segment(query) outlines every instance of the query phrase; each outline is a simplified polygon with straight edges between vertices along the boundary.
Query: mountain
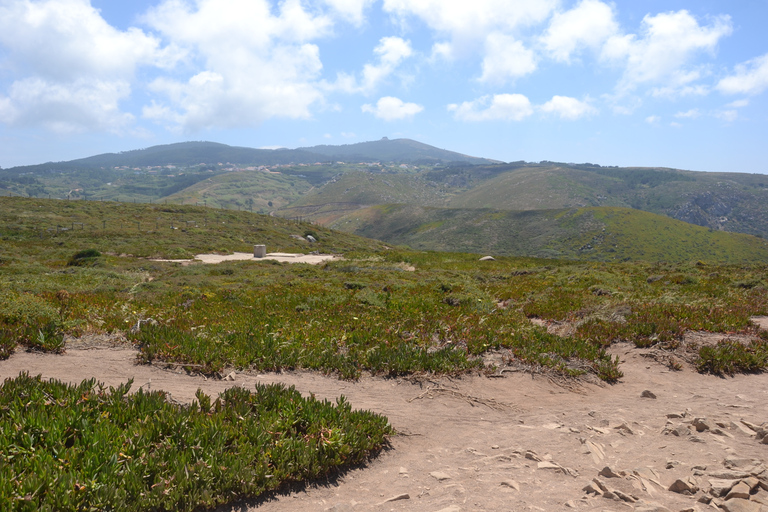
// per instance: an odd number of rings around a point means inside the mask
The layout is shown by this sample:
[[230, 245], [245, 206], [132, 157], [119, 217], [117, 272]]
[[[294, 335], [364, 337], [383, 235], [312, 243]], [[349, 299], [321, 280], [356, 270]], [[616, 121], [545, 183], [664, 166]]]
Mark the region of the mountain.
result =
[[380, 205], [353, 211], [329, 223], [330, 227], [363, 236], [422, 250], [446, 250], [498, 255], [605, 261], [638, 260], [676, 262], [701, 260], [706, 262], [739, 263], [768, 261], [768, 241], [749, 235], [711, 230], [667, 217], [628, 208], [604, 207], [517, 211], [485, 209], [459, 209], [423, 207], [412, 205]]
[[306, 164], [342, 160], [350, 160], [356, 162], [417, 162], [442, 163], [457, 162], [473, 164], [498, 163], [492, 160], [473, 157], [441, 149], [408, 139], [390, 140], [386, 138], [377, 141], [338, 146], [325, 145], [293, 149], [260, 149], [230, 146], [212, 142], [184, 142], [116, 153], [109, 153], [63, 162], [55, 162], [5, 169], [0, 172], [7, 174], [50, 170], [78, 170], [123, 167], [177, 166], [214, 165], [221, 163], [241, 165], [273, 165]]
[[399, 139], [391, 140], [385, 137], [378, 141], [366, 142], [340, 146], [322, 145], [298, 149], [312, 153], [324, 155], [330, 160], [350, 162], [371, 162], [375, 161], [426, 164], [457, 162], [475, 165], [483, 164], [502, 163], [500, 162], [483, 158], [479, 158], [441, 149], [410, 139]]

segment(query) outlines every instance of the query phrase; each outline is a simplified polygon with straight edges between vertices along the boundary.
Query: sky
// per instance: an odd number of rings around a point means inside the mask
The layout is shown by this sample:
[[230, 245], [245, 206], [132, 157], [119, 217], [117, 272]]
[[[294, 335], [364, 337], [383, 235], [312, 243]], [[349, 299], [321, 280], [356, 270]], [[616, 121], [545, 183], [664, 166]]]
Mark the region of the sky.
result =
[[656, 166], [705, 171], [768, 173], [768, 0], [642, 0], [612, 2], [593, 0], [0, 0], [0, 167], [66, 160], [189, 140], [205, 140], [257, 148], [350, 144], [383, 138], [409, 138], [448, 150], [504, 161], [553, 161], [625, 166]]

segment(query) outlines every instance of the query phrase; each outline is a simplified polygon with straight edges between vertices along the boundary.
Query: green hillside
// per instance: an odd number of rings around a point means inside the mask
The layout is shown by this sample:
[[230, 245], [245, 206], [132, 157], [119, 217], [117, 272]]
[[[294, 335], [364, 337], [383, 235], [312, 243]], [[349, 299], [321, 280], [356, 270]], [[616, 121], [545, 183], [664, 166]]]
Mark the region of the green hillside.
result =
[[410, 139], [397, 139], [391, 140], [385, 137], [377, 141], [373, 141], [339, 146], [329, 145], [322, 145], [298, 149], [312, 153], [320, 154], [335, 160], [341, 160], [349, 162], [369, 162], [373, 161], [392, 162], [404, 162], [428, 164], [443, 162], [462, 162], [475, 165], [482, 164], [499, 163], [496, 161], [483, 158], [479, 158], [441, 149]]
[[610, 207], [596, 207], [569, 209], [518, 211], [483, 209], [454, 209], [422, 207], [410, 205], [380, 205], [350, 213], [334, 221], [330, 226], [364, 236], [423, 250], [462, 251], [486, 254], [608, 261], [640, 260], [677, 262], [695, 260], [725, 263], [752, 262], [768, 262], [768, 241], [748, 235], [715, 231], [654, 214], [626, 208]]

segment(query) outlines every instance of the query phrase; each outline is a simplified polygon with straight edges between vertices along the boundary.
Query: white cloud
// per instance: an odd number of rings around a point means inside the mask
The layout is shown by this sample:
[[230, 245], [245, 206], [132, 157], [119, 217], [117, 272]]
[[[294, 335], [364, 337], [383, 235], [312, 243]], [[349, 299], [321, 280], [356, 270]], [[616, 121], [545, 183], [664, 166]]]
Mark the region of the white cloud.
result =
[[431, 60], [444, 60], [448, 61], [453, 60], [454, 54], [453, 45], [449, 42], [436, 42], [432, 47]]
[[64, 84], [50, 82], [40, 78], [29, 78], [12, 83], [7, 98], [0, 97], [0, 121], [10, 125], [25, 127], [41, 126], [49, 130], [60, 133], [80, 132], [87, 130], [98, 130], [115, 133], [121, 133], [131, 125], [134, 119], [132, 115], [120, 111], [119, 102], [130, 94], [130, 87], [126, 81], [101, 81], [90, 79], [84, 79]]
[[742, 108], [748, 106], [750, 102], [749, 101], [748, 99], [740, 99], [742, 100], [737, 100], [727, 104], [726, 107], [731, 108]]
[[721, 92], [727, 94], [745, 94], [752, 95], [759, 94], [768, 88], [768, 54], [766, 54], [736, 66], [735, 69], [735, 74], [724, 78], [717, 83], [717, 89]]
[[378, 57], [378, 62], [374, 64], [368, 63], [363, 68], [361, 81], [351, 74], [345, 73], [339, 73], [334, 84], [324, 83], [324, 89], [332, 91], [338, 90], [349, 93], [361, 93], [368, 94], [372, 92], [385, 80], [394, 73], [403, 61], [413, 55], [413, 50], [409, 41], [394, 36], [381, 38], [378, 45], [374, 48], [374, 52]]
[[737, 120], [739, 116], [738, 110], [722, 110], [724, 111], [719, 111], [714, 114], [715, 117], [724, 121], [728, 123], [733, 122]]
[[406, 103], [395, 97], [387, 96], [379, 99], [375, 106], [370, 104], [364, 104], [361, 111], [371, 113], [376, 117], [388, 121], [400, 120], [404, 119], [411, 118], [420, 112], [424, 110], [423, 106], [413, 103]]
[[695, 119], [701, 116], [701, 111], [700, 113], [699, 109], [694, 108], [684, 112], [679, 112], [675, 114], [676, 119], [677, 118], [684, 118]]
[[533, 114], [534, 110], [528, 98], [520, 94], [500, 94], [492, 96], [484, 96], [473, 101], [447, 105], [448, 110], [453, 112], [456, 119], [464, 121], [490, 121], [494, 120], [515, 121], [521, 121]]
[[322, 69], [318, 47], [310, 41], [330, 34], [333, 20], [326, 14], [307, 11], [299, 0], [284, 0], [275, 9], [269, 0], [197, 0], [193, 5], [181, 0], [166, 0], [146, 14], [146, 23], [187, 50], [194, 60], [198, 71], [189, 79], [161, 78], [151, 83], [150, 89], [167, 99], [144, 108], [144, 116], [187, 131], [195, 131], [213, 126], [229, 128], [256, 125], [268, 118], [307, 118], [311, 116], [310, 107], [322, 100], [323, 96], [316, 82]]
[[557, 13], [553, 16], [549, 27], [542, 37], [541, 40], [546, 50], [556, 61], [569, 62], [573, 54], [584, 48], [591, 48], [596, 50], [610, 37], [618, 33], [619, 27], [615, 19], [612, 7], [598, 0], [582, 0], [577, 6], [567, 12]]
[[358, 26], [362, 25], [365, 20], [364, 11], [374, 3], [374, 0], [324, 0], [336, 13], [346, 20]]
[[91, 130], [121, 131], [133, 120], [132, 116], [120, 112], [119, 102], [129, 97], [135, 70], [141, 66], [169, 67], [182, 55], [172, 46], [161, 48], [159, 40], [136, 28], [120, 31], [109, 25], [91, 5], [88, 0], [48, 0], [33, 2], [26, 0], [5, 0], [0, 3], [0, 48], [4, 49], [3, 68], [17, 77], [4, 96], [0, 91], [0, 121], [10, 124], [28, 126], [42, 126], [60, 132]]
[[594, 115], [599, 111], [586, 101], [581, 101], [575, 98], [556, 95], [549, 101], [539, 108], [544, 112], [559, 115], [561, 119], [573, 120]]
[[499, 33], [492, 33], [486, 39], [486, 51], [482, 66], [483, 73], [479, 81], [502, 85], [507, 82], [531, 73], [536, 70], [537, 65], [534, 53], [512, 37]]
[[418, 18], [435, 31], [450, 35], [453, 39], [484, 38], [487, 33], [497, 30], [509, 31], [519, 27], [542, 22], [548, 17], [557, 4], [558, 0], [475, 0], [470, 2], [465, 0], [384, 0], [383, 10], [398, 17], [407, 18], [412, 16]]
[[698, 91], [692, 83], [702, 77], [702, 68], [688, 69], [695, 57], [702, 52], [714, 52], [720, 39], [732, 33], [730, 17], [720, 16], [713, 19], [710, 25], [701, 26], [689, 12], [683, 10], [677, 12], [661, 13], [655, 16], [645, 15], [642, 24], [642, 36], [632, 35], [616, 35], [609, 38], [603, 48], [602, 57], [607, 61], [621, 64], [626, 68], [617, 88], [619, 95], [631, 92], [640, 85], [659, 85], [656, 95], [668, 95], [677, 93], [690, 94]]
[[648, 124], [652, 124], [653, 125], [657, 124], [661, 121], [661, 117], [656, 115], [653, 115], [646, 117], [645, 120]]

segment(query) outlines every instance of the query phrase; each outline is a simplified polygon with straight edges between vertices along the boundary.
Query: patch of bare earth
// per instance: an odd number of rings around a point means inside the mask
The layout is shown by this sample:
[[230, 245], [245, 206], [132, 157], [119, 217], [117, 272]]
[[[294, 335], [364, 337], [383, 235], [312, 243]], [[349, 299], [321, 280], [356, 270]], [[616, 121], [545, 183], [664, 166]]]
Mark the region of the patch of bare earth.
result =
[[768, 374], [720, 378], [696, 373], [686, 365], [678, 372], [643, 356], [644, 352], [624, 343], [611, 347], [610, 353], [621, 357], [624, 379], [612, 386], [576, 382], [564, 387], [546, 377], [508, 368], [501, 378], [470, 376], [460, 379], [440, 378], [420, 382], [375, 378], [349, 382], [306, 372], [274, 374], [233, 374], [234, 381], [209, 379], [155, 366], [135, 365], [136, 351], [124, 345], [102, 346], [96, 343], [77, 349], [72, 343], [64, 355], [49, 355], [20, 352], [0, 364], [0, 378], [14, 377], [22, 371], [73, 382], [92, 377], [113, 386], [133, 377], [135, 389], [163, 389], [181, 402], [191, 402], [198, 387], [211, 395], [231, 386], [253, 387], [256, 382], [283, 382], [305, 393], [332, 400], [343, 393], [353, 406], [385, 414], [401, 434], [392, 438], [390, 448], [363, 467], [352, 469], [331, 479], [272, 496], [260, 502], [238, 504], [221, 510], [272, 512], [303, 511], [423, 511], [434, 512], [534, 510], [547, 511], [566, 510], [603, 511], [762, 510], [760, 502], [768, 503], [768, 473], [763, 465], [768, 459], [768, 446], [760, 438], [760, 427], [768, 418]]

